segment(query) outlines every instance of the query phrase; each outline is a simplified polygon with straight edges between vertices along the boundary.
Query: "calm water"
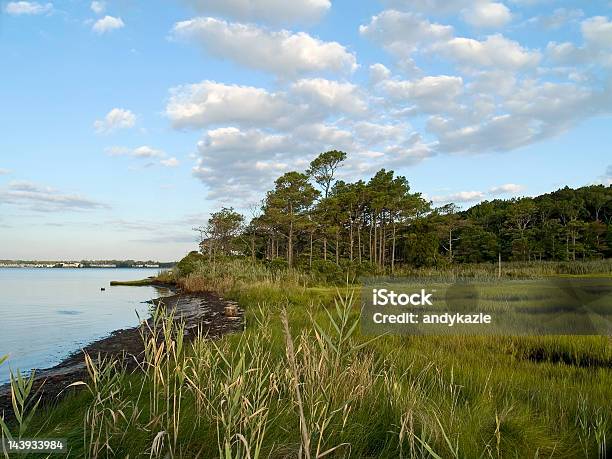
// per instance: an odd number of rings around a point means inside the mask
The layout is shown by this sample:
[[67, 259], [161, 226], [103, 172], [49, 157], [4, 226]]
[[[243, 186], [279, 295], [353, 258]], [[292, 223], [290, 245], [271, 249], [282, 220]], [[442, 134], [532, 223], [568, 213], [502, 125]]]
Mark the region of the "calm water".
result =
[[[110, 280], [135, 280], [157, 274], [158, 269], [22, 269], [0, 268], [0, 355], [9, 354], [9, 360], [0, 366], [0, 384], [8, 380], [9, 368], [24, 370], [49, 367], [58, 363], [72, 352], [97, 339], [104, 337], [114, 330], [138, 325], [137, 311], [143, 318], [148, 316], [148, 305], [144, 301], [167, 294], [166, 290], [153, 287], [109, 287]], [[101, 286], [107, 291], [100, 291]]]

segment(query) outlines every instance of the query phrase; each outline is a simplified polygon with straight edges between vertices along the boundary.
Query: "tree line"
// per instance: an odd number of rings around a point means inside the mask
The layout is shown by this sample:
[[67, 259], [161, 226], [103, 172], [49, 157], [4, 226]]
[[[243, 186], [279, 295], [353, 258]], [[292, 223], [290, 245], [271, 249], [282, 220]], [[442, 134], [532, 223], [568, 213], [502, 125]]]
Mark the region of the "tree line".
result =
[[573, 189], [566, 187], [541, 196], [485, 201], [463, 211], [453, 203], [436, 207], [419, 193], [412, 191], [406, 177], [397, 175], [391, 170], [381, 169], [367, 181], [346, 182], [337, 178], [337, 172], [346, 159], [346, 153], [333, 150], [321, 154], [311, 162], [308, 170], [287, 172], [276, 179], [274, 189], [268, 191], [260, 207], [253, 210], [250, 220], [230, 207], [224, 207], [212, 215], [206, 224], [194, 229], [200, 233], [200, 250], [214, 261], [218, 256], [241, 255], [296, 266], [313, 268], [313, 264], [368, 265], [374, 269], [394, 272], [398, 265], [427, 266], [495, 261], [499, 259], [523, 261], [546, 260], [566, 261], [582, 259], [609, 258], [612, 254], [612, 186], [594, 185]]

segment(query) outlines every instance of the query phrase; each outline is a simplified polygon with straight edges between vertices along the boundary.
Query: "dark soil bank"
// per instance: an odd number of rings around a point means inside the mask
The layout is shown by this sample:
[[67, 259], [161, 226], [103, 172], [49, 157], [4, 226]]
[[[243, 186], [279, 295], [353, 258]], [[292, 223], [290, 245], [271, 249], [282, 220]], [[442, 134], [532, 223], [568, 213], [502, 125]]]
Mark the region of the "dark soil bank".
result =
[[[118, 330], [107, 337], [92, 343], [69, 357], [59, 364], [51, 368], [37, 371], [33, 390], [39, 390], [43, 403], [53, 402], [69, 384], [88, 377], [84, 362], [84, 351], [95, 359], [98, 355], [111, 356], [121, 360], [128, 369], [136, 369], [142, 358], [144, 348], [141, 332], [147, 328], [144, 324], [140, 327]], [[236, 304], [209, 293], [200, 294], [178, 294], [151, 301], [157, 306], [163, 304], [168, 312], [175, 311], [175, 321], [183, 320], [185, 324], [185, 338], [190, 339], [195, 337], [200, 329], [209, 339], [216, 339], [227, 333], [242, 331], [244, 322], [243, 311], [239, 309], [237, 317], [225, 317], [224, 312], [225, 305]], [[0, 386], [0, 412], [10, 416], [12, 412], [10, 394], [10, 385]], [[152, 319], [147, 319], [151, 325]]]

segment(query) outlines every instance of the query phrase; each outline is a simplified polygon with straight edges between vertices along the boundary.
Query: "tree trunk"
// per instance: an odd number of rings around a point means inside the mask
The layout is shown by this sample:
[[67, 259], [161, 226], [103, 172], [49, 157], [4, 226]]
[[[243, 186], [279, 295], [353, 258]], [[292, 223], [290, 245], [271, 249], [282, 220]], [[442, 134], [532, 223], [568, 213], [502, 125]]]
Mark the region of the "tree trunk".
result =
[[288, 265], [290, 269], [293, 265], [293, 210], [292, 205], [289, 205], [289, 217], [290, 217], [288, 241], [287, 242], [288, 246], [287, 250], [288, 258]]
[[309, 261], [309, 265], [310, 269], [312, 267], [313, 255], [313, 233], [311, 230], [310, 235], [310, 246]]
[[323, 251], [324, 259], [326, 262], [327, 258], [327, 239], [325, 236], [323, 239]]
[[368, 250], [369, 260], [371, 264], [373, 263], [372, 250], [372, 222], [370, 222], [369, 229], [369, 239]]
[[378, 244], [377, 227], [376, 216], [374, 215], [373, 219], [374, 231], [372, 248], [373, 250], [373, 257], [375, 262], [378, 266], [377, 245]]
[[362, 262], [362, 255], [361, 236], [361, 223], [358, 227], [358, 256], [359, 264], [363, 263]]
[[350, 226], [350, 249], [349, 256], [351, 264], [353, 260], [353, 246], [354, 242], [353, 229], [353, 223], [351, 219]]
[[335, 252], [336, 250], [335, 256], [337, 266], [339, 263], [339, 231], [336, 231]]
[[395, 260], [396, 238], [396, 228], [395, 219], [393, 222], [392, 240], [392, 244], [391, 265], [391, 271], [393, 274], [394, 270]]

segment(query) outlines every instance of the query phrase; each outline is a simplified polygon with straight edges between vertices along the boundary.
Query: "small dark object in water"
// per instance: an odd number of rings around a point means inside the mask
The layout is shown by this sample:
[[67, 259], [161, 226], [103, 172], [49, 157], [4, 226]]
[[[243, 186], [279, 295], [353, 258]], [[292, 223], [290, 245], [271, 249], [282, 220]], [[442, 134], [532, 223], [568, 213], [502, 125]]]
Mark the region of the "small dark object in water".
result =
[[105, 291], [105, 288], [103, 287], [99, 290], [104, 291]]

